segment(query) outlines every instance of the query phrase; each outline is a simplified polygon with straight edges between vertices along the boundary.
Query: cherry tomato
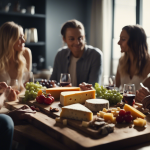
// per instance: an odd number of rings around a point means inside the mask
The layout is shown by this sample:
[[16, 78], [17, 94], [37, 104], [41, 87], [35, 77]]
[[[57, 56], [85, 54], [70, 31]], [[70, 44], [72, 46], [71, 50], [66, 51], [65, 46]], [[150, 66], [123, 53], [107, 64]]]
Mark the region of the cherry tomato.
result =
[[39, 103], [43, 103], [44, 102], [43, 99], [38, 98], [41, 96], [37, 96], [36, 99], [37, 102]]
[[51, 98], [45, 98], [44, 101], [45, 104], [51, 104], [52, 102]]

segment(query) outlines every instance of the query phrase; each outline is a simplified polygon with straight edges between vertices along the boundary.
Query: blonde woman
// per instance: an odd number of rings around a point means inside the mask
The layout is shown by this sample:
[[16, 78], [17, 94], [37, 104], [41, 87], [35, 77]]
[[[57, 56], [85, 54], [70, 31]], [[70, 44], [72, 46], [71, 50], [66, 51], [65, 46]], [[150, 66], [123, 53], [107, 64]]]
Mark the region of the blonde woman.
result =
[[[23, 29], [22, 27], [13, 22], [5, 22], [0, 28], [0, 71], [0, 80], [1, 82], [5, 82], [9, 85], [11, 85], [11, 81], [15, 79], [17, 79], [18, 80], [20, 93], [23, 93], [24, 91], [24, 87], [22, 83], [22, 81], [23, 73], [27, 71], [31, 71], [32, 56], [31, 53], [30, 49], [26, 48], [24, 42], [25, 44]], [[14, 100], [19, 92], [13, 92], [11, 97], [15, 97], [10, 100]]]
[[124, 84], [126, 84], [130, 83], [135, 84], [136, 91], [137, 90], [141, 89], [140, 82], [144, 82], [145, 77], [146, 78], [150, 71], [150, 66], [149, 68], [150, 62], [150, 57], [148, 53], [148, 51], [147, 38], [144, 30], [141, 26], [137, 25], [129, 25], [124, 27], [123, 27], [122, 31], [120, 35], [120, 40], [118, 41], [118, 45], [120, 45], [121, 51], [121, 53], [124, 53], [122, 57], [120, 58], [118, 67], [116, 75], [116, 86], [119, 87], [121, 86], [123, 89]]

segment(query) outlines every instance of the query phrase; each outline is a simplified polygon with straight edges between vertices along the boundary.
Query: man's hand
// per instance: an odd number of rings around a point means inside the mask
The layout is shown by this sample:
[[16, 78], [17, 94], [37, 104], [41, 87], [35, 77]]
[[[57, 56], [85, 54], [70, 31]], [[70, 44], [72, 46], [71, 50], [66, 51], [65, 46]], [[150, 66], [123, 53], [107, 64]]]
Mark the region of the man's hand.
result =
[[83, 82], [79, 84], [79, 88], [80, 87], [82, 91], [91, 90], [93, 90], [92, 84], [88, 84], [88, 83]]
[[33, 115], [37, 112], [35, 111], [34, 111], [27, 105], [25, 105], [20, 108], [14, 110], [8, 113], [8, 115], [12, 118], [14, 122], [21, 120], [25, 120], [23, 119], [29, 120], [33, 119]]
[[135, 101], [138, 102], [140, 102], [141, 103], [144, 98], [149, 95], [150, 95], [150, 93], [148, 89], [144, 87], [143, 87], [138, 91], [137, 89], [136, 94]]

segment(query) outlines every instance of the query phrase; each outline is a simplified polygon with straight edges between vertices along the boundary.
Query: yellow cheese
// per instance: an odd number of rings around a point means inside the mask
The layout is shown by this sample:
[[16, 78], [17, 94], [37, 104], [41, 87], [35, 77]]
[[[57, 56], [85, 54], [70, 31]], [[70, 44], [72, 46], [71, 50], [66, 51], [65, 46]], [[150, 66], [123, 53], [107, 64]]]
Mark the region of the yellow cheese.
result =
[[82, 126], [87, 128], [89, 126], [89, 122], [85, 121], [82, 121]]
[[95, 90], [88, 90], [86, 91], [73, 91], [65, 92], [61, 92], [60, 97], [60, 101], [61, 105], [65, 106], [73, 104], [78, 103], [84, 104], [87, 99], [91, 99], [95, 98]]
[[93, 113], [87, 108], [81, 104], [77, 103], [78, 104], [74, 104], [62, 107], [62, 110], [60, 114], [60, 117], [62, 117], [78, 120], [85, 121], [89, 121], [93, 120]]
[[66, 91], [80, 91], [80, 87], [58, 87], [54, 88], [50, 88], [46, 89], [46, 93], [50, 93], [55, 99], [59, 99], [60, 97], [60, 93]]
[[133, 122], [135, 126], [137, 126], [142, 127], [146, 125], [146, 120], [139, 118], [138, 118], [133, 121]]
[[63, 125], [67, 125], [67, 119], [63, 119]]
[[105, 113], [103, 117], [105, 121], [111, 120], [109, 121], [113, 122], [114, 120], [114, 118], [112, 113]]
[[132, 116], [134, 117], [132, 118], [138, 118], [136, 117], [144, 119], [146, 116], [138, 110], [135, 108], [127, 104], [124, 105], [124, 110], [126, 111], [130, 111]]
[[116, 117], [113, 117], [113, 119], [112, 123], [116, 124]]
[[99, 111], [101, 119], [102, 118], [103, 118], [105, 113], [107, 112]]

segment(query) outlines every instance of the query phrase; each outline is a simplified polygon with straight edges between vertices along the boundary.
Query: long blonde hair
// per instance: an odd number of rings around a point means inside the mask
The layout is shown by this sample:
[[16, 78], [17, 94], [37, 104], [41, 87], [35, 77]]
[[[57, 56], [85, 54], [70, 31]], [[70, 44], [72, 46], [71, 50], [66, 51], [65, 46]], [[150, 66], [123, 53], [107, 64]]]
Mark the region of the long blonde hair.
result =
[[21, 77], [22, 79], [22, 75], [23, 73], [26, 69], [26, 61], [23, 55], [23, 51], [17, 52], [15, 54], [14, 48], [13, 48], [15, 43], [16, 43], [19, 38], [20, 34], [20, 28], [23, 28], [17, 24], [13, 22], [5, 22], [0, 28], [0, 72], [8, 71], [9, 69], [9, 61], [12, 57], [14, 61], [15, 61], [18, 72], [17, 73], [18, 78]]
[[[148, 60], [150, 58], [148, 52], [147, 38], [146, 34], [144, 30], [141, 26], [137, 25], [129, 25], [122, 28], [122, 30], [125, 30], [128, 34], [129, 36], [128, 45], [131, 51], [134, 56], [134, 60], [136, 61], [136, 74], [140, 76], [144, 75], [143, 74], [144, 68], [145, 67]], [[119, 68], [121, 75], [130, 74], [130, 63], [131, 65], [130, 59], [127, 52], [126, 51], [120, 59], [119, 62]]]

